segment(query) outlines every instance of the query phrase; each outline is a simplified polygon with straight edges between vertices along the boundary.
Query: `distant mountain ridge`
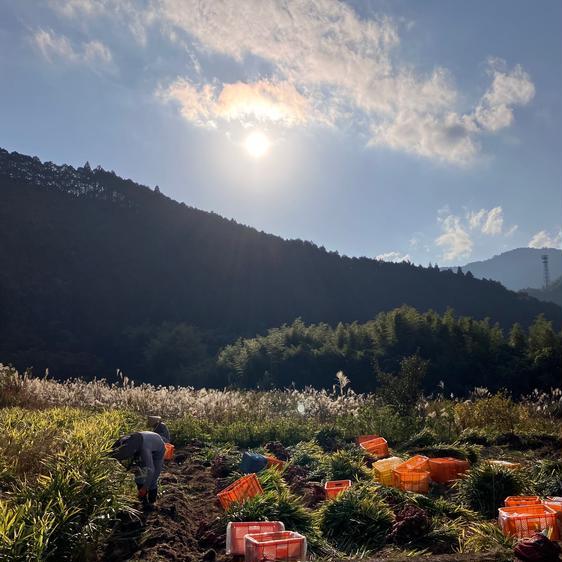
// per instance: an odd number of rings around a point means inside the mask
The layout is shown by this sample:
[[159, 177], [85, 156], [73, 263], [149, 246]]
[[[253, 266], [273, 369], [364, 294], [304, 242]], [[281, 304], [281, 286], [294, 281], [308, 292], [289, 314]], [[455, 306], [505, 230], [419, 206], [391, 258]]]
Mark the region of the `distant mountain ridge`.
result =
[[0, 361], [73, 375], [99, 375], [119, 367], [126, 370], [131, 361], [141, 361], [148, 351], [139, 344], [141, 336], [164, 324], [167, 337], [195, 337], [184, 325], [212, 334], [213, 341], [224, 343], [241, 336], [251, 336], [300, 317], [307, 322], [337, 323], [369, 320], [379, 312], [408, 304], [422, 311], [432, 309], [442, 313], [450, 306], [459, 314], [491, 319], [505, 327], [517, 322], [527, 326], [541, 312], [559, 328], [562, 324], [562, 309], [507, 290], [498, 283], [405, 263], [388, 263], [365, 258], [349, 258], [300, 240], [286, 240], [188, 206], [101, 168], [61, 166], [0, 148], [0, 310]]
[[550, 283], [550, 285], [546, 288], [539, 289], [529, 288], [523, 290], [523, 292], [528, 294], [533, 297], [546, 302], [552, 302], [562, 307], [562, 277], [559, 278]]
[[[473, 262], [461, 266], [464, 273], [469, 271], [478, 279], [492, 279], [501, 283], [509, 289], [517, 291], [529, 288], [535, 288], [539, 289], [543, 287], [543, 266], [540, 257], [545, 254], [549, 256], [550, 279], [555, 279], [562, 275], [562, 250], [551, 248], [538, 249], [534, 248], [517, 248], [500, 254], [486, 260]], [[457, 266], [450, 268], [442, 268], [456, 271]]]

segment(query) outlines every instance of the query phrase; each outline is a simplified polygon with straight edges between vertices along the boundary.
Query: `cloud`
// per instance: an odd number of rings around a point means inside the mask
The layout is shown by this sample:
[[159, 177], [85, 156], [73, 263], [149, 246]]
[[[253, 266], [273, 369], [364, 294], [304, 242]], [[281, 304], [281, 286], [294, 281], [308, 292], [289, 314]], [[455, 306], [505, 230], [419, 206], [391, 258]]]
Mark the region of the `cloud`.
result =
[[[470, 229], [476, 229], [487, 235], [498, 235], [502, 233], [504, 220], [502, 207], [498, 206], [489, 210], [481, 209], [476, 212], [469, 212], [467, 215]], [[509, 233], [513, 234], [514, 230], [512, 226]]]
[[277, 122], [289, 126], [306, 123], [312, 116], [307, 99], [299, 93], [295, 87], [287, 81], [275, 82], [264, 80], [252, 83], [241, 82], [223, 85], [220, 89], [207, 84], [198, 88], [184, 79], [178, 78], [169, 86], [160, 90], [159, 96], [166, 100], [174, 100], [179, 103], [182, 115], [188, 120], [200, 125], [215, 126], [217, 120], [234, 121], [232, 120], [244, 121], [248, 120]]
[[545, 230], [542, 230], [536, 233], [531, 239], [527, 245], [531, 248], [562, 248], [562, 228], [557, 232], [552, 234], [552, 235]]
[[93, 65], [108, 65], [112, 63], [112, 55], [108, 47], [99, 41], [95, 40], [82, 43], [81, 48], [76, 49], [65, 35], [58, 35], [51, 30], [39, 29], [33, 35], [33, 39], [34, 43], [45, 59], [52, 63], [58, 60], [77, 64], [82, 63]]
[[411, 256], [408, 254], [401, 255], [399, 252], [392, 251], [384, 254], [377, 255], [375, 259], [383, 261], [396, 262], [411, 261]]
[[510, 72], [505, 71], [505, 62], [498, 59], [490, 59], [489, 64], [489, 72], [493, 78], [491, 87], [483, 96], [474, 113], [474, 119], [483, 130], [494, 132], [511, 125], [514, 119], [513, 106], [522, 106], [527, 104], [533, 99], [535, 92], [535, 87], [528, 75], [519, 64]]
[[[196, 81], [189, 75], [177, 77], [157, 89], [157, 97], [163, 101], [177, 101], [183, 118], [200, 126], [238, 119], [245, 122], [269, 120], [284, 126], [304, 125], [315, 122], [336, 127], [353, 128], [368, 138], [367, 146], [388, 148], [458, 165], [468, 165], [481, 151], [481, 138], [511, 125], [514, 119], [514, 107], [529, 104], [534, 95], [534, 86], [528, 74], [518, 64], [510, 70], [500, 59], [488, 59], [488, 72], [491, 82], [480, 98], [475, 99], [466, 111], [459, 111], [459, 94], [449, 71], [441, 66], [422, 72], [400, 56], [398, 49], [404, 24], [386, 17], [360, 17], [348, 4], [334, 0], [246, 0], [242, 2], [186, 0], [146, 0], [145, 10], [139, 11], [130, 0], [103, 0], [98, 7], [92, 0], [51, 0], [61, 14], [71, 17], [113, 17], [123, 23], [146, 42], [147, 30], [151, 25], [172, 42], [186, 46], [187, 51], [195, 49], [208, 60], [217, 55], [231, 60], [226, 79], [215, 68], [227, 68], [223, 64], [203, 69]], [[256, 67], [268, 69], [256, 77]], [[233, 80], [237, 72], [244, 77]]]
[[443, 248], [442, 260], [451, 261], [460, 258], [466, 258], [471, 255], [473, 247], [473, 241], [468, 233], [462, 225], [459, 217], [454, 215], [449, 215], [439, 219], [443, 232], [435, 241], [436, 245]]

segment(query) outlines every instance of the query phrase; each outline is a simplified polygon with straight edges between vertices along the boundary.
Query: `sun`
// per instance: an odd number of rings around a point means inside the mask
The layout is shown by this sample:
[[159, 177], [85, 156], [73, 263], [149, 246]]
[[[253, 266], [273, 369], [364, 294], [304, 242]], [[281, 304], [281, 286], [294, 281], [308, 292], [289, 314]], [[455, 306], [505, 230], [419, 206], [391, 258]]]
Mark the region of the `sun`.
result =
[[244, 143], [245, 148], [249, 155], [257, 159], [263, 157], [268, 151], [270, 147], [271, 143], [267, 136], [263, 133], [259, 131], [254, 131], [247, 136]]

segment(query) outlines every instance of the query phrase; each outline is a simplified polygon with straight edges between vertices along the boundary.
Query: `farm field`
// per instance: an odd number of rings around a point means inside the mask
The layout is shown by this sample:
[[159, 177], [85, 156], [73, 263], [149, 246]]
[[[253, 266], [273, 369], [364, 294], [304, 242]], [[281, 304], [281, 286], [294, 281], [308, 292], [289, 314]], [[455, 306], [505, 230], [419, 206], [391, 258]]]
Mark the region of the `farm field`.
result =
[[[561, 392], [539, 393], [515, 401], [506, 394], [491, 394], [479, 388], [468, 397], [419, 396], [409, 405], [396, 404], [388, 397], [352, 393], [343, 374], [332, 391], [258, 391], [171, 389], [134, 384], [124, 379], [117, 385], [95, 382], [70, 381], [65, 383], [28, 377], [3, 366], [0, 373], [0, 428], [5, 437], [0, 444], [0, 559], [13, 560], [159, 561], [234, 560], [224, 552], [227, 521], [281, 520], [288, 530], [297, 531], [307, 537], [310, 558], [317, 560], [452, 560], [511, 560], [515, 539], [503, 535], [496, 522], [497, 509], [507, 496], [535, 494], [543, 497], [562, 495], [561, 423]], [[175, 458], [165, 464], [156, 511], [140, 512], [131, 475], [107, 455], [115, 438], [124, 433], [145, 428], [145, 416], [156, 411], [167, 420], [176, 448]], [[427, 495], [407, 492], [377, 483], [372, 467], [376, 460], [356, 444], [355, 437], [366, 434], [384, 435], [390, 447], [389, 454], [407, 459], [415, 455], [458, 458], [471, 464], [468, 473], [453, 485], [431, 483]], [[286, 462], [282, 469], [269, 468], [257, 473], [263, 493], [225, 510], [221, 508], [215, 494], [242, 476], [238, 467], [244, 450], [272, 455]], [[324, 498], [324, 481], [351, 479], [352, 487], [331, 501]], [[514, 469], [490, 464], [490, 460], [509, 461], [517, 465]]]

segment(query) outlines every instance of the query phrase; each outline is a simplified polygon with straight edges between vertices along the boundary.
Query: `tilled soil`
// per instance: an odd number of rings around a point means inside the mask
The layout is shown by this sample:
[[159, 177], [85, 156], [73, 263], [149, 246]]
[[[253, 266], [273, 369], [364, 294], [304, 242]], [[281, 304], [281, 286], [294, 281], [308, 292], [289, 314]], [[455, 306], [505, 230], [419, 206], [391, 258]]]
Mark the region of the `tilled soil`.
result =
[[[217, 483], [210, 467], [196, 458], [201, 446], [193, 444], [176, 451], [174, 460], [167, 462], [161, 476], [161, 492], [154, 511], [140, 513], [138, 517], [124, 516], [114, 530], [101, 558], [101, 562], [233, 562], [233, 558], [225, 555], [225, 535], [215, 533], [212, 524], [222, 512], [215, 495]], [[374, 558], [369, 562], [413, 562], [417, 560], [429, 562], [495, 562], [506, 559], [492, 553], [465, 555], [442, 555], [401, 558]]]

